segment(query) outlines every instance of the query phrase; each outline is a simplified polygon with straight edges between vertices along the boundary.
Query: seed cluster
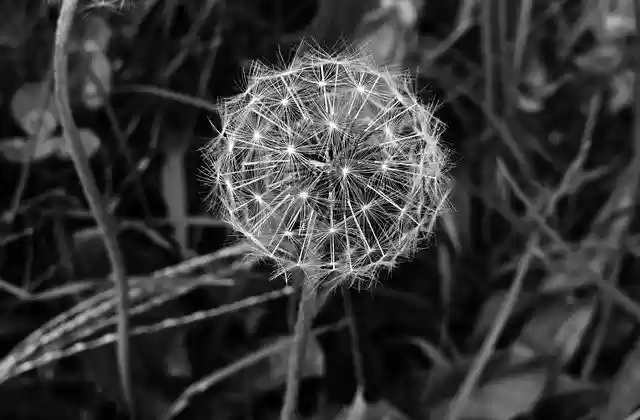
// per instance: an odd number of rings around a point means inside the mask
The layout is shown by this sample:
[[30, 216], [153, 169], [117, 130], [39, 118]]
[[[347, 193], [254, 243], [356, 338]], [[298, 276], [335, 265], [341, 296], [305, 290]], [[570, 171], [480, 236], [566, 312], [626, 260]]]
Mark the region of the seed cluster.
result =
[[216, 138], [206, 148], [208, 179], [213, 187], [211, 196], [218, 204], [221, 217], [252, 243], [255, 255], [273, 259], [279, 268], [277, 275], [301, 268], [309, 281], [371, 281], [383, 270], [389, 270], [403, 257], [409, 257], [417, 248], [419, 240], [432, 231], [437, 216], [446, 204], [445, 175], [446, 154], [439, 142], [442, 125], [434, 115], [434, 107], [419, 102], [406, 75], [381, 68], [362, 51], [332, 55], [313, 49], [297, 55], [289, 65], [273, 68], [256, 62], [248, 74], [246, 90], [220, 103], [221, 127]]

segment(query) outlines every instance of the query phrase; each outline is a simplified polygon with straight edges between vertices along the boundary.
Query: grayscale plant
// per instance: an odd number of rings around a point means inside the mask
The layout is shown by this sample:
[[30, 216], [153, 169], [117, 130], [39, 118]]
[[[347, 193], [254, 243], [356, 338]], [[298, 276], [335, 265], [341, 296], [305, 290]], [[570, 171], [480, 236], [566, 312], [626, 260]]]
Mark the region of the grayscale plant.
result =
[[276, 68], [257, 63], [249, 71], [245, 91], [220, 103], [221, 126], [216, 137], [205, 150], [209, 165], [206, 170], [219, 215], [252, 244], [253, 256], [273, 259], [278, 267], [275, 276], [301, 270], [307, 282], [370, 283], [381, 271], [393, 268], [401, 258], [410, 258], [417, 249], [420, 240], [431, 233], [437, 216], [447, 204], [445, 167], [447, 154], [439, 142], [442, 125], [434, 115], [435, 105], [423, 105], [414, 92], [411, 79], [404, 73], [381, 68], [361, 49], [355, 52], [332, 55], [315, 48], [297, 54], [290, 64]]

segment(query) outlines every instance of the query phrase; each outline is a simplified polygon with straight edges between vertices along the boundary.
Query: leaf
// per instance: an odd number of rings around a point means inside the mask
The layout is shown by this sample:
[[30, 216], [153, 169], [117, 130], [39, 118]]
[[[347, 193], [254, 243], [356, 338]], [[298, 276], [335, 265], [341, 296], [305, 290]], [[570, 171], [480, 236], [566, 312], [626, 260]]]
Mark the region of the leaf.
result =
[[585, 266], [584, 261], [590, 261], [594, 260], [595, 255], [592, 249], [588, 247], [581, 247], [573, 256], [565, 258], [561, 260], [550, 275], [545, 279], [539, 292], [550, 294], [561, 294], [571, 292], [580, 287], [593, 283], [593, 273]]
[[[464, 380], [472, 363], [472, 358], [464, 358], [447, 367], [440, 365], [434, 365], [429, 374], [421, 400], [421, 404], [428, 410], [439, 406], [453, 398]], [[501, 351], [493, 354], [490, 359], [481, 377], [479, 386], [497, 378], [504, 370], [510, 366], [510, 352]]]
[[[16, 163], [25, 163], [30, 160], [39, 161], [46, 159], [55, 155], [58, 150], [58, 142], [51, 139], [35, 139], [27, 140], [23, 138], [17, 137], [16, 138], [4, 139], [0, 141], [0, 154], [8, 161]], [[29, 141], [36, 141], [35, 149], [32, 156], [29, 156], [30, 148]]]
[[535, 314], [525, 327], [519, 338], [519, 342], [531, 348], [538, 355], [558, 355], [564, 363], [571, 359], [577, 350], [588, 327], [593, 317], [596, 302], [591, 301], [574, 304], [569, 303], [566, 298], [562, 297], [554, 300], [552, 304], [544, 307]]
[[[104, 104], [105, 98], [111, 90], [112, 84], [112, 71], [111, 62], [102, 51], [97, 51], [89, 54], [88, 71], [92, 73], [93, 77], [89, 75], [86, 76], [82, 88], [82, 101], [87, 108], [94, 110], [101, 108]], [[96, 83], [100, 83], [99, 87]]]
[[[30, 136], [48, 136], [58, 127], [58, 112], [51, 94], [49, 84], [43, 81], [42, 82], [26, 83], [14, 94], [11, 104], [11, 110], [13, 118], [19, 123], [24, 131]], [[42, 118], [42, 132], [39, 131], [41, 118]]]
[[577, 57], [574, 61], [577, 66], [582, 70], [602, 75], [611, 73], [623, 62], [623, 52], [621, 46], [613, 44], [607, 43], [606, 44], [602, 44], [594, 48], [585, 54]]
[[26, 141], [24, 138], [16, 137], [15, 138], [3, 139], [0, 143], [0, 154], [7, 160], [11, 162], [18, 163], [23, 163], [28, 160], [28, 156], [26, 148]]
[[408, 417], [397, 408], [390, 403], [386, 400], [381, 400], [373, 404], [369, 404], [367, 409], [366, 416], [366, 420], [408, 420]]
[[[92, 157], [97, 151], [100, 148], [101, 142], [94, 132], [88, 129], [79, 129], [80, 140], [88, 157]], [[71, 154], [68, 147], [68, 143], [64, 137], [55, 137], [50, 140], [56, 143], [58, 157], [65, 159], [71, 159]]]
[[[519, 414], [531, 410], [541, 396], [547, 382], [547, 374], [542, 370], [538, 369], [511, 374], [489, 382], [476, 391], [472, 396], [460, 420], [467, 419], [510, 420]], [[431, 412], [431, 418], [444, 418], [449, 404], [444, 403]]]
[[344, 409], [337, 415], [335, 420], [365, 420], [365, 417], [367, 409], [367, 404], [364, 398], [363, 392], [361, 388], [359, 387], [356, 392], [356, 394], [350, 406]]
[[561, 326], [558, 330], [554, 338], [556, 346], [560, 346], [562, 358], [566, 361], [573, 357], [578, 348], [593, 318], [595, 311], [595, 300], [574, 309], [570, 315]]
[[412, 30], [417, 21], [418, 11], [416, 3], [410, 0], [397, 0], [395, 1], [381, 2], [380, 7], [369, 12], [364, 16], [355, 36], [356, 43], [365, 45], [377, 63], [387, 65], [399, 65], [403, 62], [406, 51], [406, 37]]
[[358, 388], [351, 405], [341, 410], [335, 418], [335, 420], [406, 420], [409, 418], [386, 400], [381, 400], [375, 403], [367, 403], [364, 398], [364, 394], [362, 388]]
[[528, 420], [542, 420], [549, 419], [558, 420], [595, 419], [594, 411], [606, 401], [606, 391], [599, 389], [585, 390], [561, 393], [547, 397], [540, 401], [529, 415], [525, 417]]
[[614, 5], [608, 14], [604, 18], [604, 34], [606, 40], [619, 39], [633, 35], [636, 31], [636, 26], [634, 10], [634, 0], [619, 0], [612, 2]]
[[106, 98], [112, 89], [112, 76], [113, 70], [111, 62], [106, 54], [113, 31], [106, 20], [97, 16], [92, 16], [83, 22], [82, 29], [72, 41], [71, 49], [77, 57], [70, 78], [70, 84], [74, 103], [81, 102], [87, 109], [96, 110], [102, 107]]
[[48, 137], [58, 127], [58, 122], [53, 114], [48, 109], [40, 113], [40, 109], [35, 109], [26, 114], [21, 123], [26, 133], [40, 139]]
[[539, 57], [534, 55], [528, 60], [524, 66], [523, 75], [523, 85], [526, 86], [526, 93], [519, 89], [517, 96], [519, 109], [528, 113], [535, 113], [541, 111], [544, 105], [544, 101], [556, 92], [560, 86], [561, 82], [555, 81], [550, 79], [549, 71], [544, 65], [542, 61]]
[[[92, 157], [97, 151], [100, 148], [101, 142], [100, 138], [91, 130], [87, 129], [79, 129], [80, 138], [85, 151], [88, 157]], [[65, 152], [62, 154], [68, 156], [65, 147]], [[65, 141], [65, 145], [67, 144]]]
[[614, 420], [623, 419], [631, 413], [640, 403], [640, 340], [638, 340], [633, 348], [626, 357], [616, 376], [610, 389], [609, 400], [604, 412], [599, 419], [602, 420]]
[[[499, 313], [507, 292], [503, 291], [498, 291], [488, 299], [484, 303], [479, 314], [476, 319], [473, 332], [471, 338], [471, 343], [481, 343], [493, 324], [498, 313]], [[523, 293], [516, 304], [513, 316], [517, 316], [527, 309], [532, 298], [532, 294], [528, 293]]]
[[610, 85], [612, 94], [608, 105], [611, 113], [617, 113], [623, 109], [631, 105], [633, 97], [633, 88], [635, 81], [635, 73], [630, 70], [626, 70], [615, 75], [611, 78]]
[[84, 51], [93, 53], [99, 51], [106, 52], [113, 31], [107, 21], [101, 17], [97, 16], [90, 16], [85, 22], [83, 39], [84, 37], [83, 49]]
[[164, 163], [161, 169], [161, 189], [167, 210], [168, 216], [174, 230], [174, 237], [183, 254], [189, 247], [188, 201], [187, 192], [187, 174], [185, 166], [185, 155], [189, 147], [189, 142], [181, 136], [170, 133], [162, 139], [161, 146], [165, 156]]
[[547, 374], [540, 372], [532, 372], [511, 376], [489, 384], [480, 389], [473, 397], [470, 404], [467, 409], [468, 416], [498, 420], [508, 420], [519, 414], [530, 410], [535, 404], [540, 397], [546, 383]]

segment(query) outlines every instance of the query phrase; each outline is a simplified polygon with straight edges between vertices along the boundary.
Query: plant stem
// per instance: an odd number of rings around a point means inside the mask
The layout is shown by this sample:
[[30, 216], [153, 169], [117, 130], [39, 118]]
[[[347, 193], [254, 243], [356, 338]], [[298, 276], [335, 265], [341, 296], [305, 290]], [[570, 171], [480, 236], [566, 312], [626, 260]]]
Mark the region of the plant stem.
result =
[[294, 328], [293, 342], [290, 353], [284, 402], [281, 413], [280, 420], [294, 420], [296, 411], [299, 391], [299, 385], [302, 367], [306, 352], [306, 346], [313, 319], [316, 311], [317, 291], [312, 281], [311, 283], [302, 275], [301, 282], [301, 293], [296, 322]]
[[63, 0], [56, 27], [55, 44], [53, 59], [54, 89], [55, 99], [59, 112], [60, 120], [74, 166], [95, 220], [103, 234], [103, 238], [113, 272], [118, 298], [118, 335], [117, 358], [123, 394], [131, 419], [135, 419], [134, 403], [129, 355], [129, 328], [127, 315], [128, 309], [128, 283], [124, 263], [124, 259], [117, 242], [117, 226], [112, 216], [107, 210], [90, 168], [88, 159], [77, 127], [73, 119], [68, 92], [68, 65], [67, 46], [74, 17], [78, 4], [78, 0]]
[[501, 336], [508, 321], [516, 305], [521, 292], [525, 276], [529, 268], [534, 255], [533, 250], [538, 246], [540, 233], [535, 233], [529, 240], [525, 253], [520, 260], [516, 272], [514, 279], [504, 299], [491, 329], [487, 335], [483, 343], [479, 352], [473, 360], [460, 388], [450, 404], [445, 420], [458, 420], [462, 418], [467, 407], [484, 371], [495, 351], [498, 341]]
[[354, 374], [356, 381], [357, 387], [363, 391], [366, 387], [363, 360], [360, 348], [360, 341], [357, 327], [356, 320], [348, 284], [344, 284], [343, 287], [343, 304], [347, 321], [351, 343], [352, 354], [354, 369]]

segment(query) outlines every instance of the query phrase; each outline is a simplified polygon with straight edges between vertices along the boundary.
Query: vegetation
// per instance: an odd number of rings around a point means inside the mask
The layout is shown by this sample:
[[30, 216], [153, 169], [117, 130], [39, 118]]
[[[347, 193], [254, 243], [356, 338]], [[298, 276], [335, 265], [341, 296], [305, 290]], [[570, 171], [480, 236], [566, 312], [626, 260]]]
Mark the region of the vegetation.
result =
[[[639, 68], [636, 17], [640, 12], [632, 0], [495, 0], [491, 1], [365, 0], [171, 0], [87, 1], [0, 1], [0, 401], [0, 417], [10, 419], [210, 419], [278, 419], [292, 379], [299, 385], [295, 416], [312, 419], [584, 419], [617, 420], [640, 418], [640, 290], [635, 279], [640, 244], [636, 214], [640, 173], [640, 92], [634, 76]], [[375, 63], [409, 71], [423, 104], [441, 103], [435, 116], [447, 126], [440, 136], [450, 153], [450, 210], [442, 212], [424, 249], [383, 275], [367, 287], [336, 287], [315, 296], [307, 313], [314, 315], [295, 375], [289, 369], [300, 284], [287, 285], [273, 261], [253, 259], [246, 240], [208, 208], [221, 195], [206, 184], [208, 163], [202, 151], [226, 122], [218, 103], [240, 93], [255, 59], [267, 66], [290, 61], [303, 38], [328, 47], [365, 44]], [[231, 159], [217, 169], [234, 167]]]

